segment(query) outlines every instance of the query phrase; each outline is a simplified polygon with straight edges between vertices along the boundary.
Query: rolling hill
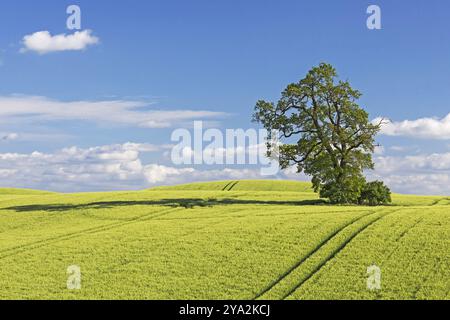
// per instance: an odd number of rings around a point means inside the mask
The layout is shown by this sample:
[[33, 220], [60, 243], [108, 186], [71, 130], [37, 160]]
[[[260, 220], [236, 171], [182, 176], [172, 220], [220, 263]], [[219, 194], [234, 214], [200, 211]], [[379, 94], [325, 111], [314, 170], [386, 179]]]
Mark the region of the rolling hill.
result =
[[[383, 207], [333, 206], [323, 201], [312, 191], [309, 182], [265, 181], [223, 181], [154, 188], [142, 191], [68, 194], [7, 191], [0, 193], [0, 299], [286, 299], [450, 299], [450, 197], [393, 195], [393, 205]], [[79, 266], [81, 273], [81, 290], [67, 289], [67, 268], [73, 265]], [[379, 290], [369, 290], [367, 286], [368, 268], [375, 265], [381, 270], [381, 286]]]

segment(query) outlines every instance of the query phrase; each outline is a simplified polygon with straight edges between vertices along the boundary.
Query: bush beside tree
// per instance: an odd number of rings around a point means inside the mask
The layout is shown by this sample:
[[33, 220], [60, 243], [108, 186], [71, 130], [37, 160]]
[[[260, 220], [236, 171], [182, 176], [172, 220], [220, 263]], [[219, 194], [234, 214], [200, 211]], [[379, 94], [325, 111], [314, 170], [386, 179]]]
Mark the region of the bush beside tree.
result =
[[389, 188], [381, 181], [372, 181], [374, 182], [369, 182], [365, 184], [362, 190], [359, 198], [358, 203], [373, 206], [380, 205], [384, 205], [392, 202], [391, 197], [391, 192]]

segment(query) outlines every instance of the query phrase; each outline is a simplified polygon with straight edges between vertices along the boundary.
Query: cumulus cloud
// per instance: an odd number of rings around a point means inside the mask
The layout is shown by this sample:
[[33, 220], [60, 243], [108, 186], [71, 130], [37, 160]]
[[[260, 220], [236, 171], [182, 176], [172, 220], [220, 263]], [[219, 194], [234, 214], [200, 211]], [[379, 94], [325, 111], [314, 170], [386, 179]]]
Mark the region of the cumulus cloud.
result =
[[158, 146], [148, 144], [127, 143], [123, 144], [109, 145], [82, 149], [77, 147], [65, 148], [54, 153], [33, 152], [29, 154], [11, 153], [0, 153], [0, 175], [4, 187], [21, 187], [53, 190], [58, 191], [118, 190], [123, 189], [135, 189], [147, 185], [146, 180], [143, 174], [144, 167], [139, 157], [141, 152], [150, 152], [159, 150]]
[[233, 169], [229, 168], [221, 169], [212, 169], [200, 170], [192, 168], [184, 168], [172, 167], [155, 164], [151, 164], [144, 167], [144, 174], [149, 184], [156, 185], [160, 184], [169, 185], [200, 181], [226, 180], [259, 179], [263, 178], [260, 173], [260, 169]]
[[386, 182], [395, 192], [417, 194], [425, 194], [450, 195], [450, 153], [437, 153], [431, 154], [401, 156], [378, 156], [374, 158], [375, 166], [375, 171], [369, 173], [369, 177], [375, 179], [380, 179]]
[[450, 194], [450, 177], [449, 173], [435, 174], [414, 174], [416, 173], [406, 174], [404, 173], [399, 175], [395, 174], [384, 176], [372, 175], [373, 179], [381, 179], [394, 191], [398, 193], [426, 195], [442, 195], [446, 196]]
[[157, 185], [167, 185], [197, 181], [203, 181], [223, 179], [257, 179], [262, 178], [258, 168], [250, 169], [205, 169], [174, 167], [156, 164], [143, 164], [140, 158], [141, 153], [160, 151], [168, 147], [148, 144], [132, 143], [127, 143], [86, 148], [70, 147], [51, 153], [33, 152], [28, 154], [14, 153], [0, 153], [0, 176], [2, 180], [0, 187], [18, 187], [43, 189], [66, 192], [140, 189]]
[[[126, 143], [86, 148], [70, 147], [51, 153], [33, 152], [28, 154], [18, 153], [0, 153], [0, 175], [3, 187], [23, 187], [67, 192], [86, 191], [141, 189], [152, 186], [167, 185], [200, 181], [223, 180], [262, 179], [283, 179], [310, 180], [310, 178], [296, 172], [295, 168], [289, 168], [272, 177], [261, 175], [260, 167], [252, 166], [247, 167], [201, 166], [185, 167], [152, 163], [142, 163], [141, 154], [147, 152], [161, 152], [169, 146], [134, 143]], [[389, 156], [379, 155], [374, 157], [375, 170], [368, 172], [368, 179], [382, 179], [395, 192], [401, 193], [450, 195], [450, 152], [425, 155], [397, 156]]]
[[[248, 144], [247, 141], [243, 141], [239, 140], [232, 146], [219, 147], [208, 145], [205, 146], [196, 150], [189, 146], [184, 147], [173, 154], [170, 151], [165, 153], [166, 158], [170, 158], [176, 163], [178, 162], [183, 163], [194, 163], [194, 158], [202, 159], [203, 162], [209, 164], [225, 164], [227, 159], [232, 159], [231, 161], [235, 164], [248, 164], [252, 165], [257, 164], [268, 165], [270, 161], [266, 156], [267, 152], [267, 146], [265, 142], [254, 144]], [[176, 156], [177, 161], [173, 160]]]
[[72, 51], [85, 50], [90, 45], [98, 44], [99, 39], [92, 35], [92, 30], [85, 30], [81, 31], [77, 31], [72, 34], [65, 34], [51, 35], [49, 31], [40, 31], [23, 37], [23, 47], [20, 52], [33, 51], [42, 54], [61, 51]]
[[[450, 113], [443, 118], [420, 118], [415, 120], [393, 121], [384, 119], [381, 130], [381, 134], [392, 136], [403, 136], [417, 138], [446, 140], [450, 139]], [[377, 124], [383, 119], [381, 118], [377, 118], [372, 121]]]
[[109, 123], [114, 124], [137, 126], [147, 128], [165, 128], [196, 120], [222, 117], [226, 116], [227, 113], [201, 110], [148, 110], [149, 103], [141, 101], [117, 100], [89, 101], [60, 101], [38, 96], [19, 96], [0, 96], [0, 122], [9, 123], [28, 123], [48, 121], [69, 120], [73, 120], [90, 121], [105, 124]]
[[406, 171], [423, 172], [430, 173], [438, 171], [450, 171], [450, 153], [433, 153], [435, 154], [423, 155], [418, 155], [399, 157], [390, 156], [384, 157], [376, 157], [376, 167], [377, 171], [385, 173], [390, 173], [395, 172]]

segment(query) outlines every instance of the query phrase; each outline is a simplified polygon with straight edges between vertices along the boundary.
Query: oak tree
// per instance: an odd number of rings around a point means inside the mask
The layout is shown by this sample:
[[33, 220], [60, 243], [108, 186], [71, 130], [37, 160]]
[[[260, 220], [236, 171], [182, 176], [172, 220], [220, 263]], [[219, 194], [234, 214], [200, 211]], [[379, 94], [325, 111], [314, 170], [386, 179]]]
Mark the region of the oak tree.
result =
[[[368, 113], [358, 105], [357, 101], [362, 94], [351, 87], [348, 81], [338, 80], [336, 71], [330, 64], [322, 63], [309, 71], [305, 78], [296, 83], [289, 84], [283, 92], [277, 104], [261, 100], [255, 105], [254, 120], [260, 123], [270, 132], [278, 132], [278, 139], [283, 143], [277, 146], [280, 166], [284, 169], [293, 165], [297, 166], [297, 171], [312, 176], [312, 181], [315, 191], [320, 193], [321, 197], [328, 198], [334, 203], [357, 203], [365, 182], [363, 171], [367, 169], [373, 169], [372, 155], [375, 145], [375, 136], [379, 130], [381, 123], [374, 124], [369, 121]], [[272, 156], [274, 145], [268, 142], [268, 155]]]

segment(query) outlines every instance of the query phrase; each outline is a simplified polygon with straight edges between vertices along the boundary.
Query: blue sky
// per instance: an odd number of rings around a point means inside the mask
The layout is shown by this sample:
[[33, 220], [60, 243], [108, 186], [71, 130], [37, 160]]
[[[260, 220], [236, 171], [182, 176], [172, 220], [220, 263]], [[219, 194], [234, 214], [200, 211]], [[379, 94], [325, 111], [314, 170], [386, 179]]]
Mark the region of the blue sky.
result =
[[[194, 120], [207, 120], [219, 128], [248, 128], [256, 126], [250, 121], [253, 107], [257, 99], [277, 100], [281, 90], [289, 83], [299, 80], [313, 66], [325, 61], [334, 65], [342, 77], [363, 93], [360, 103], [368, 110], [372, 118], [383, 116], [393, 120], [392, 126], [378, 138], [384, 150], [378, 154], [379, 169], [375, 175], [384, 179], [398, 192], [449, 193], [450, 151], [450, 119], [444, 119], [449, 113], [450, 85], [450, 3], [446, 1], [142, 1], [19, 1], [2, 1], [0, 13], [0, 115], [0, 134], [4, 137], [0, 143], [0, 154], [19, 156], [27, 161], [23, 166], [34, 163], [32, 152], [64, 158], [53, 170], [64, 170], [66, 164], [85, 180], [56, 179], [45, 170], [35, 176], [32, 183], [18, 174], [24, 169], [5, 155], [0, 162], [0, 175], [3, 186], [26, 186], [67, 191], [139, 188], [163, 183], [147, 170], [162, 172], [167, 181], [180, 182], [205, 178], [208, 168], [195, 168], [196, 174], [179, 173], [164, 155], [173, 128], [187, 126]], [[40, 54], [31, 50], [20, 52], [24, 47], [24, 37], [40, 31], [47, 31], [52, 35], [75, 33], [66, 29], [66, 7], [76, 3], [81, 9], [82, 30], [89, 30], [99, 41], [81, 50], [58, 51]], [[138, 154], [131, 162], [139, 160], [143, 169], [119, 180], [110, 175], [82, 171], [74, 159], [60, 151], [73, 146], [86, 152], [125, 152], [123, 145], [128, 142], [144, 145], [148, 148], [127, 146]], [[166, 125], [141, 126], [131, 119], [137, 112], [124, 113], [124, 122], [113, 119], [110, 112], [83, 117], [82, 113], [95, 105], [82, 106], [80, 102], [103, 102], [118, 101], [138, 104], [141, 111], [159, 111], [157, 121], [170, 123]], [[381, 7], [382, 30], [369, 30], [366, 26], [367, 8], [371, 3]], [[35, 118], [31, 116], [37, 98], [41, 108], [61, 108], [60, 114], [47, 111], [46, 116]], [[25, 104], [25, 113], [14, 115], [15, 104]], [[395, 167], [399, 163], [412, 164], [411, 168]], [[179, 178], [171, 180], [168, 171]], [[45, 168], [42, 158], [37, 164]], [[211, 173], [211, 177], [227, 178]], [[148, 151], [150, 144], [156, 150]]]

